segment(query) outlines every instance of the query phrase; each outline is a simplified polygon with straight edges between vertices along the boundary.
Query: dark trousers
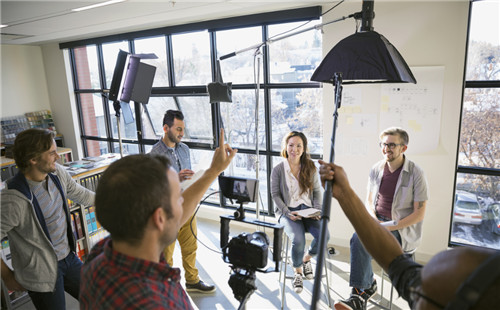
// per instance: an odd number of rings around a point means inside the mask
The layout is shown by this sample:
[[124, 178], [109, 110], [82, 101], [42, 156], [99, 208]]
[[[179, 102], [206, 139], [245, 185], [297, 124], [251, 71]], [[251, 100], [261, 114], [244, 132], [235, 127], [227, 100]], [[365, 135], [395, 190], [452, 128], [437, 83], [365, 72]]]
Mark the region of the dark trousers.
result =
[[27, 291], [36, 309], [44, 309], [48, 310], [65, 309], [66, 305], [65, 298], [65, 291], [78, 300], [79, 295], [80, 281], [80, 274], [82, 262], [72, 251], [68, 256], [58, 262], [58, 268], [56, 284], [54, 292], [39, 292]]

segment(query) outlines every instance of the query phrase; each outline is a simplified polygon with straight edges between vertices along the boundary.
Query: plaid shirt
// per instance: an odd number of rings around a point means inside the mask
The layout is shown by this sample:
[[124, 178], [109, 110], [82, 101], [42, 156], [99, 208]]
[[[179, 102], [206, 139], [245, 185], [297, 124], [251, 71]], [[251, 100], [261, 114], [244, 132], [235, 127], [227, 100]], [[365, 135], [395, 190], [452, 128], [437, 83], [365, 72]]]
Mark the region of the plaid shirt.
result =
[[82, 269], [82, 276], [79, 301], [81, 309], [193, 309], [187, 296], [180, 283], [180, 270], [176, 268], [170, 268], [166, 263], [162, 255], [160, 264], [124, 255], [112, 249], [112, 242], [109, 237], [102, 240], [94, 246]]

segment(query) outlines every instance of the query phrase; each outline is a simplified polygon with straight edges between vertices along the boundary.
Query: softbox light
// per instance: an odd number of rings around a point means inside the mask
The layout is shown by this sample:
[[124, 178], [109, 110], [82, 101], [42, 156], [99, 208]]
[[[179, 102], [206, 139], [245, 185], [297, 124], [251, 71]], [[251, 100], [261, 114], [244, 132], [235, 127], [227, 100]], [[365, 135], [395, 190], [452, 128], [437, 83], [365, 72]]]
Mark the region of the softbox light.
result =
[[127, 70], [120, 100], [126, 102], [130, 102], [130, 100], [137, 102], [146, 104], [148, 103], [153, 83], [156, 67], [140, 62], [140, 58], [131, 54], [129, 61], [129, 65]]
[[396, 83], [403, 82], [416, 83], [416, 80], [404, 59], [393, 45], [382, 35], [374, 31], [367, 31], [363, 32], [358, 32], [342, 40], [332, 48], [312, 75], [311, 80], [326, 83], [334, 83], [334, 73], [342, 73], [343, 80], [343, 84], [364, 83]]
[[124, 70], [128, 54], [128, 53], [122, 50], [120, 50], [118, 54], [116, 63], [109, 92], [109, 94], [108, 99], [113, 102], [117, 100], [118, 98], [118, 94], [120, 90], [120, 87], [122, 80]]

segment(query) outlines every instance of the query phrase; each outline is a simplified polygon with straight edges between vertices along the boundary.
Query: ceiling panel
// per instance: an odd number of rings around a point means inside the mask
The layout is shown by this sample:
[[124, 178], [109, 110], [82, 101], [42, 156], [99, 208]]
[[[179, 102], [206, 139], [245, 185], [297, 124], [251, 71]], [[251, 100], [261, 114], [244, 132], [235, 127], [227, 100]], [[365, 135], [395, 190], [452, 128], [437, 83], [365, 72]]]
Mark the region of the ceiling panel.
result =
[[328, 1], [283, 1], [223, 0], [219, 1], [209, 0], [185, 1], [151, 0], [131, 0], [107, 6], [79, 12], [72, 12], [71, 9], [104, 1], [43, 1], [1, 0], [0, 4], [1, 8], [1, 22], [11, 26], [0, 29], [2, 44], [27, 44], [38, 45], [53, 42], [57, 43], [140, 30], [197, 22], [207, 20], [303, 7], [328, 3]]

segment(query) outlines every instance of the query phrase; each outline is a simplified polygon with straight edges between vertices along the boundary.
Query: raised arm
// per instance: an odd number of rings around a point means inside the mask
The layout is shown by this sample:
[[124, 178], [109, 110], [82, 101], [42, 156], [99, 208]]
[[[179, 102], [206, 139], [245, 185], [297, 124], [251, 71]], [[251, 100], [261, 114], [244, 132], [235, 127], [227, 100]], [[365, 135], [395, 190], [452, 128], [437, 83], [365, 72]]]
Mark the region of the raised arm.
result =
[[401, 247], [393, 235], [385, 228], [380, 225], [377, 220], [372, 217], [367, 210], [359, 197], [350, 186], [346, 173], [342, 167], [329, 163], [320, 160], [320, 175], [323, 186], [326, 180], [333, 180], [332, 196], [337, 199], [343, 211], [353, 226], [363, 244], [367, 250], [384, 270], [388, 271], [389, 264], [399, 255], [403, 254]]
[[219, 147], [215, 150], [213, 158], [210, 166], [199, 179], [185, 190], [182, 194], [184, 200], [183, 205], [184, 212], [181, 222], [184, 224], [192, 215], [197, 205], [212, 183], [218, 176], [221, 173], [226, 169], [236, 154], [238, 149], [232, 149], [229, 145], [225, 144], [224, 135], [224, 131], [221, 127], [220, 134], [220, 142]]

